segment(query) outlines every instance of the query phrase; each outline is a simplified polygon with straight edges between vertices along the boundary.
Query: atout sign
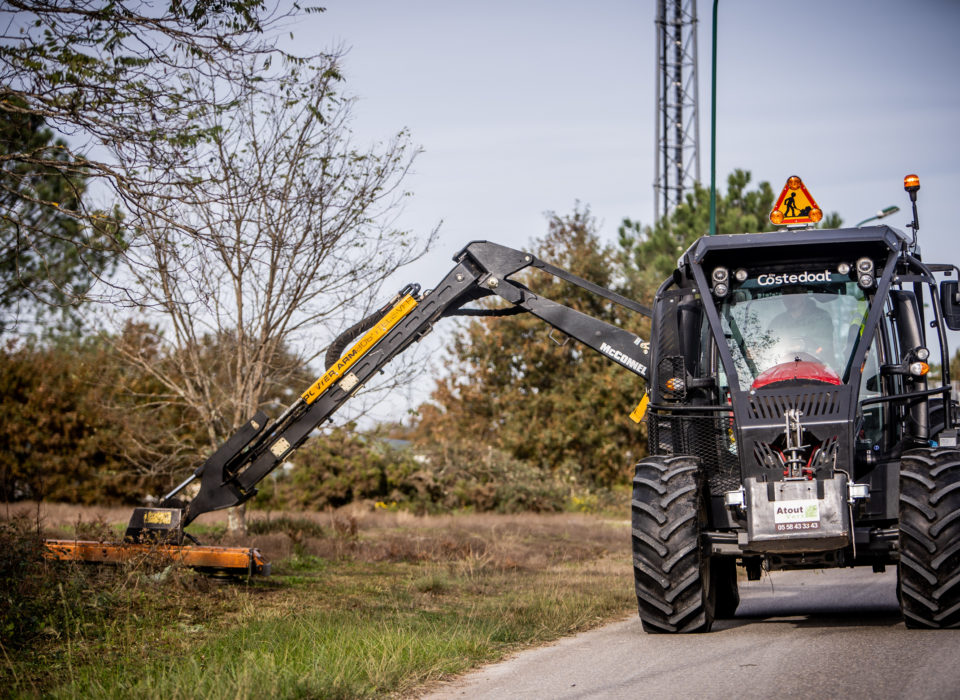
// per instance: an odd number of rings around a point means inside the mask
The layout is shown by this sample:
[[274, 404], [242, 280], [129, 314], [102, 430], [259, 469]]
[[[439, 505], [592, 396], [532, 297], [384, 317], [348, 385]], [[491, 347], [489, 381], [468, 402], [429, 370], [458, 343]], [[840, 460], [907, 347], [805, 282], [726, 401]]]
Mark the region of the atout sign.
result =
[[820, 521], [820, 515], [819, 502], [816, 500], [789, 500], [780, 502], [775, 505], [774, 518], [775, 523], [792, 523], [808, 521]]

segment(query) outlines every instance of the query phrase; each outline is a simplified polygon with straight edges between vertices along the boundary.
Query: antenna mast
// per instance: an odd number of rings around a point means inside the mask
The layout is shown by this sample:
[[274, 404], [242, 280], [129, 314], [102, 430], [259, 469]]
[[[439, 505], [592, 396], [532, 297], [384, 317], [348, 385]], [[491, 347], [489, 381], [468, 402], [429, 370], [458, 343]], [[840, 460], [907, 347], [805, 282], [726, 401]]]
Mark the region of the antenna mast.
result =
[[656, 21], [657, 37], [657, 87], [655, 141], [656, 145], [654, 215], [655, 221], [669, 214], [700, 178], [697, 60], [697, 21], [696, 0], [658, 0]]

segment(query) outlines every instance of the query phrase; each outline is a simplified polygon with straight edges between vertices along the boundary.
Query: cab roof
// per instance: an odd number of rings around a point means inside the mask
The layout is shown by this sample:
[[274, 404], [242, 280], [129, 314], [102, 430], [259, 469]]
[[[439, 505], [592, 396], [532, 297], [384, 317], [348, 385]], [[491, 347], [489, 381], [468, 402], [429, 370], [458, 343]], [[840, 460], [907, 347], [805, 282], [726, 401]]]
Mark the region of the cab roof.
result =
[[773, 232], [708, 236], [702, 237], [695, 242], [683, 253], [678, 262], [680, 268], [692, 265], [701, 265], [714, 259], [728, 262], [732, 259], [743, 265], [783, 262], [815, 263], [825, 259], [856, 257], [864, 255], [897, 254], [907, 248], [911, 240], [902, 232], [885, 225], [860, 228], [792, 230], [782, 230]]

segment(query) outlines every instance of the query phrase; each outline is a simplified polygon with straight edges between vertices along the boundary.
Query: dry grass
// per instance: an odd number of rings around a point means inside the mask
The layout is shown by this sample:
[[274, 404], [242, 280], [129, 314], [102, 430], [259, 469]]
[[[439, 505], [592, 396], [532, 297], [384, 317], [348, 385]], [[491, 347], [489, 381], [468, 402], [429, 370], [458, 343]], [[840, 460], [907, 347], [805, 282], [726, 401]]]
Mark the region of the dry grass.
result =
[[[559, 564], [595, 559], [609, 552], [625, 551], [625, 529], [606, 525], [591, 517], [566, 514], [412, 516], [408, 514], [370, 513], [357, 515], [325, 514], [337, 536], [324, 538], [306, 538], [302, 544], [305, 552], [326, 558], [343, 558], [372, 562], [438, 562], [456, 560], [482, 560], [496, 570], [536, 570]], [[345, 519], [351, 524], [348, 528], [341, 524]], [[268, 544], [257, 543], [266, 552]]]
[[[258, 547], [268, 560], [279, 561], [304, 555], [369, 562], [438, 562], [456, 560], [481, 560], [496, 570], [538, 570], [557, 564], [593, 560], [607, 553], [628, 553], [627, 521], [612, 523], [582, 514], [466, 514], [435, 516], [416, 516], [404, 511], [387, 512], [354, 506], [325, 512], [274, 512], [248, 511], [247, 520], [252, 529], [267, 522], [284, 524], [271, 533], [234, 538], [225, 534], [227, 516], [223, 510], [203, 515], [189, 530], [197, 530], [203, 542]], [[23, 514], [40, 520], [42, 529], [50, 536], [74, 535], [107, 540], [109, 532], [122, 533], [133, 508], [76, 506], [71, 504], [19, 503], [0, 505], [0, 513]], [[309, 525], [297, 529], [297, 522]]]

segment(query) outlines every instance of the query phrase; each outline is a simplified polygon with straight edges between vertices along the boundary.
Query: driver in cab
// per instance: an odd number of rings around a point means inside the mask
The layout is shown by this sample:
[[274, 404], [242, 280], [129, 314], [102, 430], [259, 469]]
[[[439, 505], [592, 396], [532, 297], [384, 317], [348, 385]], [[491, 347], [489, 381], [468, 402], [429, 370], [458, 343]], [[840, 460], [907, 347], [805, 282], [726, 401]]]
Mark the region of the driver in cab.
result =
[[783, 356], [793, 353], [805, 353], [825, 364], [833, 364], [835, 357], [833, 334], [833, 321], [831, 315], [817, 304], [811, 296], [803, 289], [785, 289], [782, 298], [785, 310], [771, 320], [768, 330], [773, 337], [778, 338], [777, 351], [781, 355], [779, 362], [789, 361], [796, 358]]

